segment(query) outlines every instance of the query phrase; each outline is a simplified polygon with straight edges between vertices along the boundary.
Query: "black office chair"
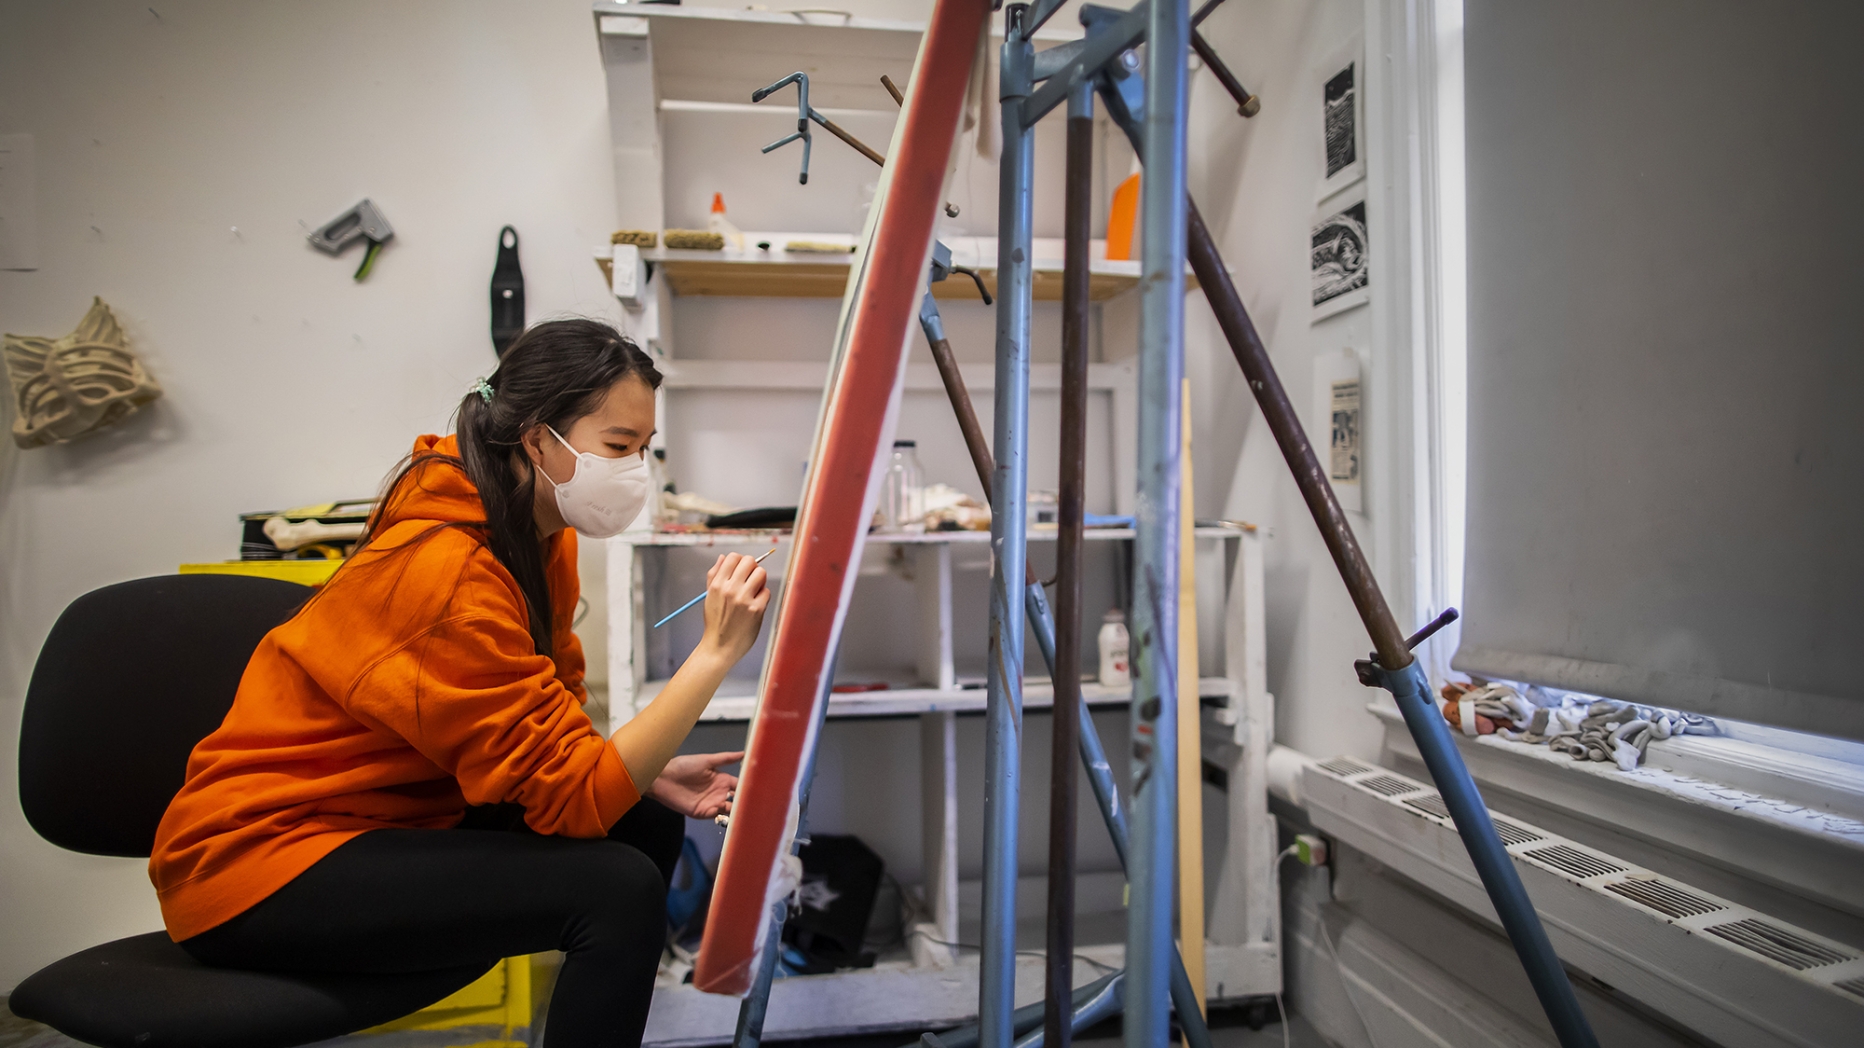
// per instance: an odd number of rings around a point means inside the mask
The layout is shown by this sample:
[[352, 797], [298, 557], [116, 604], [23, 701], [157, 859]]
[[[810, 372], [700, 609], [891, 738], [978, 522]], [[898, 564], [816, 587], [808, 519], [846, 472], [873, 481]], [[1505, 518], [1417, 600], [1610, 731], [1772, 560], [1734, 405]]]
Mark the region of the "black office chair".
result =
[[[225, 574], [153, 577], [106, 587], [74, 600], [54, 625], [33, 671], [21, 727], [19, 769], [21, 806], [36, 832], [56, 845], [85, 854], [148, 857], [160, 818], [182, 783], [190, 749], [222, 723], [247, 663], [264, 634], [283, 621], [312, 593], [306, 586]], [[409, 1014], [473, 982], [485, 966], [394, 976], [294, 976], [204, 967], [160, 931], [95, 946], [45, 967], [16, 987], [9, 1002], [12, 1012], [102, 1048], [287, 1048], [350, 1033]]]

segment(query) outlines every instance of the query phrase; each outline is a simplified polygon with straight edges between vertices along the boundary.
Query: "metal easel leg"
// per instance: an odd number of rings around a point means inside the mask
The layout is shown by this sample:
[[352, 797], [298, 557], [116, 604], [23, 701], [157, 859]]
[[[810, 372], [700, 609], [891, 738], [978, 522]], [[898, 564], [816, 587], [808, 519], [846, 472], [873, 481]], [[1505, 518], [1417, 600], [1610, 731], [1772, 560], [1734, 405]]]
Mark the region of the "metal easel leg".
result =
[[[789, 899], [781, 899], [771, 905], [770, 923], [752, 987], [742, 1000], [732, 1043], [733, 1048], [760, 1048], [775, 970], [781, 949], [781, 936], [788, 914]], [[822, 683], [822, 695], [818, 704], [814, 737], [818, 740], [815, 748], [811, 750], [801, 785], [798, 825], [792, 855], [808, 842], [808, 809], [821, 733], [826, 717], [838, 660], [838, 647], [828, 662], [828, 671]]]
[[1564, 1048], [1595, 1048], [1597, 1040], [1577, 1002], [1572, 986], [1466, 767], [1430, 697], [1429, 686], [1381, 592], [1258, 335], [1228, 275], [1209, 232], [1194, 205], [1188, 208], [1189, 256], [1195, 272], [1332, 555], [1337, 568], [1374, 643], [1376, 660], [1359, 664], [1362, 682], [1391, 691], [1554, 1031]]
[[[1427, 684], [1385, 599], [1241, 300], [1211, 236], [1193, 202], [1184, 195], [1178, 218], [1184, 231], [1186, 255], [1312, 515], [1375, 649], [1374, 658], [1359, 665], [1362, 682], [1392, 691], [1508, 936], [1563, 1048], [1595, 1048], [1597, 1040], [1513, 864], [1498, 837], [1468, 771], [1429, 699]], [[1103, 76], [1099, 88], [1115, 121], [1151, 164], [1154, 153], [1143, 146], [1153, 135], [1151, 93], [1138, 77]], [[1134, 102], [1144, 93], [1147, 121], [1141, 126]], [[1153, 47], [1148, 54], [1158, 56], [1168, 49]]]
[[732, 1043], [735, 1048], [759, 1048], [768, 1005], [768, 1000], [781, 947], [782, 932], [787, 916], [788, 900], [781, 900], [771, 906], [769, 928], [752, 988], [742, 1001]]
[[1049, 1048], [1071, 1048], [1074, 1017], [1072, 1003], [1076, 864], [1076, 814], [1077, 776], [1074, 763], [1083, 700], [1081, 692], [1082, 552], [1084, 511], [1089, 314], [1089, 249], [1093, 144], [1093, 87], [1084, 81], [1069, 95], [1067, 133], [1060, 456], [1056, 569], [1056, 656], [1051, 665], [1053, 701], [1049, 835], [1044, 1039]]
[[1128, 909], [1126, 1043], [1129, 1048], [1165, 1048], [1169, 1033], [1176, 814], [1177, 611], [1185, 236], [1186, 69], [1189, 17], [1187, 0], [1152, 0], [1147, 25], [1144, 167], [1138, 429], [1140, 495], [1138, 500], [1133, 645], [1135, 688], [1132, 707], [1132, 834], [1129, 873], [1132, 900]]
[[[922, 305], [920, 321], [981, 482], [989, 489], [995, 466], [944, 331], [935, 300], [928, 294]], [[1083, 704], [1079, 709], [1078, 749], [1093, 794], [1123, 869], [1127, 868], [1129, 831], [1110, 766], [1089, 710]], [[1025, 562], [1024, 613], [1053, 679], [1057, 679], [1056, 628], [1046, 595]], [[1211, 1048], [1208, 1031], [1182, 962], [1174, 948], [1170, 995], [1191, 1048]]]
[[995, 464], [991, 485], [993, 512], [986, 726], [985, 845], [979, 1015], [982, 1048], [1010, 1048], [1013, 1038], [1018, 825], [1024, 636], [1023, 604], [1017, 592], [1026, 569], [1025, 504], [1029, 335], [1031, 310], [1033, 134], [1021, 121], [1021, 100], [1029, 91], [1033, 45], [1022, 33], [1021, 5], [1013, 5], [1006, 16], [1007, 38], [1002, 51], [1002, 95], [1003, 142], [1001, 159], [994, 438]]

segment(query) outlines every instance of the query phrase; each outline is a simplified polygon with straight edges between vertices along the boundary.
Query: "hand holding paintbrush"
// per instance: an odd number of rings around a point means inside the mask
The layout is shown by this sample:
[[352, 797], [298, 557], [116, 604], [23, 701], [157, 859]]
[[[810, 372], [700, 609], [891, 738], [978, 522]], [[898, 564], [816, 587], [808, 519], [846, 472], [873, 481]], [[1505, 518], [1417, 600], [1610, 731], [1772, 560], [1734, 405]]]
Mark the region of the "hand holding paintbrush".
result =
[[[659, 628], [701, 602], [705, 599], [708, 593], [702, 592], [654, 624], [653, 628]], [[763, 561], [776, 552], [776, 546], [773, 549], [753, 560], [752, 565], [760, 565]], [[719, 564], [724, 563], [722, 557]], [[714, 570], [718, 569], [716, 564]]]

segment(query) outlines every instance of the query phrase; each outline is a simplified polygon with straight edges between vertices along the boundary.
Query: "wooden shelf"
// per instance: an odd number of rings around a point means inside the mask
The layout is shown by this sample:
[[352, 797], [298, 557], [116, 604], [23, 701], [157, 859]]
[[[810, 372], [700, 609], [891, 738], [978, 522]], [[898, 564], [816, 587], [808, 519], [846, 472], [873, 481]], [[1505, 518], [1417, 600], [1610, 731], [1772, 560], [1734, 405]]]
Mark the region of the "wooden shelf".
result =
[[[987, 690], [981, 687], [944, 690], [928, 687], [896, 687], [885, 690], [831, 694], [828, 716], [834, 718], [902, 716], [941, 711], [968, 713], [981, 712], [986, 708]], [[700, 717], [701, 721], [749, 721], [755, 709], [757, 695], [740, 691], [735, 694], [717, 694]], [[1083, 681], [1082, 700], [1091, 707], [1124, 706], [1131, 702], [1131, 689], [1108, 688], [1096, 682]], [[1047, 709], [1053, 706], [1053, 684], [1045, 678], [1025, 678], [1023, 693], [1025, 710]], [[1226, 678], [1201, 678], [1200, 698], [1229, 700], [1234, 684]], [[636, 702], [643, 707], [657, 695], [667, 680], [644, 681]], [[747, 682], [727, 681], [721, 691]]]
[[[624, 532], [608, 541], [616, 544], [653, 547], [765, 547], [790, 541], [794, 534], [788, 530], [766, 529], [748, 529], [695, 532]], [[939, 531], [920, 533], [870, 533], [868, 543], [892, 545], [933, 545], [937, 544], [988, 545], [991, 535], [986, 531]], [[1235, 539], [1254, 529], [1254, 524], [1196, 527], [1193, 534], [1198, 538]], [[1090, 528], [1083, 531], [1084, 539], [1091, 541], [1131, 540], [1137, 536], [1131, 528]], [[1026, 539], [1032, 542], [1055, 541], [1058, 532], [1052, 528], [1030, 528]]]
[[[853, 255], [786, 251], [780, 245], [795, 239], [853, 243], [851, 237], [835, 234], [745, 233], [746, 245], [769, 242], [772, 248], [715, 251], [657, 248], [642, 251], [642, 258], [655, 266], [675, 296], [843, 298]], [[1090, 300], [1101, 302], [1135, 288], [1140, 278], [1140, 262], [1097, 258], [1090, 262]], [[1062, 241], [1044, 238], [1035, 243], [1033, 298], [1038, 301], [1059, 301], [1062, 296]], [[948, 240], [955, 264], [977, 270], [994, 298], [998, 288], [995, 267], [995, 238], [964, 237]], [[975, 283], [961, 274], [930, 286], [938, 300], [980, 301]], [[610, 273], [610, 261], [598, 251], [596, 262], [606, 276]], [[1092, 254], [1105, 255], [1105, 242], [1096, 240], [1089, 249]], [[1186, 273], [1186, 291], [1198, 288], [1194, 274]]]
[[[658, 261], [674, 294], [684, 296], [843, 298], [850, 266], [847, 262], [803, 262], [766, 260], [680, 257]], [[1097, 263], [1090, 271], [1090, 300], [1099, 302], [1107, 300], [1134, 288], [1139, 280], [1138, 263]], [[1062, 271], [1058, 268], [1036, 268], [1032, 297], [1038, 301], [1059, 301], [1062, 297]], [[932, 285], [933, 296], [940, 300], [981, 300], [974, 283], [967, 278], [955, 277]], [[994, 298], [997, 283], [995, 270], [978, 271]], [[1187, 291], [1196, 288], [1195, 279], [1187, 276]], [[716, 253], [676, 252], [680, 255]]]

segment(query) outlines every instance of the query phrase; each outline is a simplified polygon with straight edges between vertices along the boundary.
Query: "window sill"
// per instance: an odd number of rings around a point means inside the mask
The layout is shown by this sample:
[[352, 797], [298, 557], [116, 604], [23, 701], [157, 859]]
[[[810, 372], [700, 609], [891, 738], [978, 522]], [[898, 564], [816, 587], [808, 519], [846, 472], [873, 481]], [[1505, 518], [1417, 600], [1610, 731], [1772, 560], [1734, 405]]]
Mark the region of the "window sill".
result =
[[[1613, 764], [1578, 761], [1549, 749], [1488, 736], [1454, 736], [1465, 760], [1492, 807], [1844, 941], [1864, 947], [1864, 848], [1864, 822], [1846, 813], [1864, 810], [1864, 770], [1834, 757], [1793, 752], [1766, 745], [1763, 734], [1752, 738], [1685, 737], [1652, 744], [1645, 766], [1624, 773]], [[1369, 706], [1385, 725], [1384, 762], [1413, 775], [1423, 774], [1422, 762], [1398, 711], [1387, 700]]]

